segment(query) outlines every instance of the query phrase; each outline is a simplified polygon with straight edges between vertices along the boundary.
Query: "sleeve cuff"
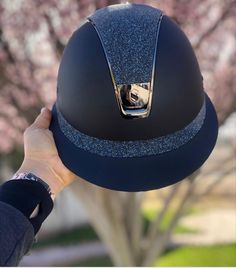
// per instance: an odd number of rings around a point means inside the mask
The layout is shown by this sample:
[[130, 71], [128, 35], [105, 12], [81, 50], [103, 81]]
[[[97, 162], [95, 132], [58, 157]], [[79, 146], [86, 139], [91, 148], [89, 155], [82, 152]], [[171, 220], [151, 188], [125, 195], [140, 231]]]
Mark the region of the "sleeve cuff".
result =
[[[4, 183], [0, 188], [0, 201], [4, 202], [14, 207], [20, 211], [26, 216], [33, 226], [35, 234], [38, 232], [43, 222], [51, 212], [53, 208], [53, 202], [48, 192], [42, 184], [36, 181], [20, 180], [12, 180]], [[30, 219], [30, 216], [36, 207], [39, 204], [39, 211], [37, 216]]]

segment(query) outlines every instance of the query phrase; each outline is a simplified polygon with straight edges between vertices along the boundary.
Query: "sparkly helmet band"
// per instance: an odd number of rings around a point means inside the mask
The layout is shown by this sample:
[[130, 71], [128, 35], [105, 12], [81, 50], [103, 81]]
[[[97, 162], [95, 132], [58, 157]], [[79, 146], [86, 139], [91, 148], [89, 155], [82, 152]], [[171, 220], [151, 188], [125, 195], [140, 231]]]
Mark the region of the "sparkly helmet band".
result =
[[149, 156], [161, 154], [174, 150], [186, 144], [195, 137], [200, 130], [204, 122], [206, 114], [206, 104], [204, 99], [203, 104], [198, 114], [193, 121], [184, 128], [171, 134], [164, 136], [156, 138], [144, 140], [128, 141], [115, 141], [96, 138], [82, 133], [69, 124], [60, 111], [58, 105], [56, 105], [56, 109], [59, 126], [62, 132], [67, 138], [72, 143], [77, 147], [84, 150], [97, 155], [111, 157], [136, 157]]

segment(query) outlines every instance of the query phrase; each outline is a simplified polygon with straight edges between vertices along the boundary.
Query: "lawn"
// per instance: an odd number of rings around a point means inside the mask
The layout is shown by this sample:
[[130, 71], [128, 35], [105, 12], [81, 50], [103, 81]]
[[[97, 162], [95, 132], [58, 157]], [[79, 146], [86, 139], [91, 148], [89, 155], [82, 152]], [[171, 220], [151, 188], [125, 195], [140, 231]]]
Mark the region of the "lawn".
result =
[[45, 239], [40, 239], [38, 240], [40, 241], [33, 245], [33, 248], [41, 248], [55, 246], [62, 245], [66, 246], [68, 245], [77, 244], [81, 242], [93, 241], [99, 239], [96, 233], [93, 228], [89, 225], [84, 225], [77, 228], [75, 228], [69, 231], [62, 232]]
[[[236, 245], [221, 245], [217, 246], [189, 246], [176, 248], [167, 252], [160, 258], [154, 262], [154, 266], [203, 266], [216, 266], [220, 267], [225, 266], [231, 267], [236, 265]], [[87, 241], [97, 241], [99, 238], [91, 226], [87, 225], [76, 228], [73, 230], [58, 234], [46, 240], [42, 240], [33, 247], [35, 248], [46, 247], [50, 246], [76, 244]], [[88, 260], [72, 263], [68, 263], [68, 266], [93, 267], [102, 267], [112, 266], [112, 262], [108, 256], [103, 257], [89, 258]], [[145, 229], [146, 229], [155, 216], [157, 211], [151, 210], [144, 210], [143, 213], [145, 224]], [[180, 225], [177, 225], [173, 233], [188, 233], [197, 232], [197, 230], [192, 230]], [[169, 211], [166, 215], [161, 224], [161, 230], [165, 230], [173, 214], [173, 211]], [[191, 211], [188, 213], [195, 213], [197, 212]]]
[[235, 267], [236, 265], [236, 245], [218, 245], [216, 246], [206, 246], [202, 247], [196, 246], [178, 248], [163, 255], [159, 260], [155, 261], [154, 266], [215, 266], [220, 267], [224, 266]]
[[[155, 267], [166, 266], [190, 266], [194, 267], [199, 266], [205, 266], [226, 267], [224, 266], [232, 267], [236, 267], [236, 245], [221, 245], [219, 246], [199, 246], [183, 247], [170, 251], [162, 256], [160, 259], [155, 261], [154, 265]], [[89, 260], [85, 260], [80, 262], [77, 262], [72, 264], [68, 264], [68, 266], [89, 267], [89, 266], [98, 267], [105, 267], [112, 266], [112, 263], [109, 257], [102, 257], [98, 258], [90, 258]]]

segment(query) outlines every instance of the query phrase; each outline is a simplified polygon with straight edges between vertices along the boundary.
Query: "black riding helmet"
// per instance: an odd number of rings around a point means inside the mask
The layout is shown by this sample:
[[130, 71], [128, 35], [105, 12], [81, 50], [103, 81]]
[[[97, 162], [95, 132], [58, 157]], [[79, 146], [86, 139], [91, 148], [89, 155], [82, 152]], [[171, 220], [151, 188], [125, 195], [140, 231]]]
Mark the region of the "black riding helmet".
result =
[[87, 181], [106, 188], [124, 191], [142, 191], [160, 188], [176, 183], [189, 175], [199, 168], [206, 160], [210, 154], [216, 142], [218, 130], [217, 118], [213, 105], [203, 89], [203, 81], [197, 60], [193, 50], [186, 36], [176, 24], [159, 10], [146, 5], [128, 4], [121, 4], [104, 8], [97, 11], [72, 35], [63, 53], [58, 75], [58, 85], [57, 100], [53, 108], [53, 116], [51, 127], [59, 154], [64, 164], [73, 172]]

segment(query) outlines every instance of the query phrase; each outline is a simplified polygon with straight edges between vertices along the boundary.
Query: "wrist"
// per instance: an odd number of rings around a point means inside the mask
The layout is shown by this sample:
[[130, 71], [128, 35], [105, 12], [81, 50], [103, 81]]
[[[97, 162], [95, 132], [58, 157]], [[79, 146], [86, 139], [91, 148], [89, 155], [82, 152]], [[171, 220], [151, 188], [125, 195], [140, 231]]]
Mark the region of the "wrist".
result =
[[33, 159], [24, 159], [24, 160], [20, 168], [17, 172], [18, 173], [32, 173], [48, 184], [53, 194], [52, 198], [54, 197], [64, 188], [62, 179], [58, 176], [46, 162], [46, 161], [37, 160]]

